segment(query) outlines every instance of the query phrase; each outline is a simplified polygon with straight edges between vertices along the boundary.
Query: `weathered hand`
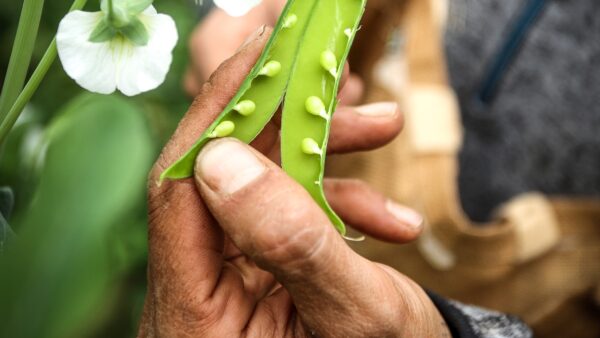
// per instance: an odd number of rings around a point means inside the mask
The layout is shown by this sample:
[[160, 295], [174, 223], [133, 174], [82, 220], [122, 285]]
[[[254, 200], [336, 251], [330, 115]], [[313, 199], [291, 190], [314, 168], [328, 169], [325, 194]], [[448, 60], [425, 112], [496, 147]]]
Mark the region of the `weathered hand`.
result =
[[[308, 194], [276, 165], [278, 149], [278, 122], [271, 122], [251, 147], [232, 139], [221, 139], [212, 142], [198, 155], [194, 179], [156, 183], [160, 172], [181, 155], [224, 108], [256, 61], [267, 39], [268, 29], [221, 66], [204, 86], [153, 169], [149, 182], [149, 246], [148, 291], [138, 337], [442, 337], [449, 333], [439, 313], [420, 287], [391, 268], [368, 261], [354, 253], [337, 233], [325, 215]], [[413, 212], [390, 201], [358, 181], [327, 181], [327, 196], [338, 213], [350, 224], [372, 236], [399, 242], [415, 239], [421, 229], [421, 219]], [[329, 152], [343, 152], [375, 148], [392, 139], [401, 129], [402, 119], [394, 104], [380, 104], [357, 108], [345, 108], [335, 114]]]

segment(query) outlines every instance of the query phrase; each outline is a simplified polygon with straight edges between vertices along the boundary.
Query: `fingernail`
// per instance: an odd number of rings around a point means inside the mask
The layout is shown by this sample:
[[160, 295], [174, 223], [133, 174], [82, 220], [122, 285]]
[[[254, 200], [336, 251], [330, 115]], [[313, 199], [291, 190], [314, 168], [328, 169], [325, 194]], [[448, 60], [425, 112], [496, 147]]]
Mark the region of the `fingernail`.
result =
[[221, 139], [210, 144], [201, 152], [197, 159], [197, 178], [205, 183], [215, 192], [225, 194], [232, 194], [244, 188], [261, 176], [266, 170], [265, 166], [248, 147], [232, 139]]
[[372, 117], [389, 117], [393, 116], [397, 113], [398, 109], [398, 103], [394, 102], [379, 102], [381, 103], [376, 103], [360, 106], [355, 108], [355, 112], [361, 115]]
[[423, 218], [420, 214], [413, 210], [404, 206], [398, 204], [390, 200], [386, 201], [386, 208], [391, 215], [395, 217], [398, 221], [407, 225], [415, 229], [420, 229], [423, 225]]
[[252, 42], [256, 40], [264, 34], [266, 30], [266, 25], [261, 25], [256, 31], [249, 35], [246, 39], [240, 46], [237, 50], [238, 51], [242, 50], [245, 47]]

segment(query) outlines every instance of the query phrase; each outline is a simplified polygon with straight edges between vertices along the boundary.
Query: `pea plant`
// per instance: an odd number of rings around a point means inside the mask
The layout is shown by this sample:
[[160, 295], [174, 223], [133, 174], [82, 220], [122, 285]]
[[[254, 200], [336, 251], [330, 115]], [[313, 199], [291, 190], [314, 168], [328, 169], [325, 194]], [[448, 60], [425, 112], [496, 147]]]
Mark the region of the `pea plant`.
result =
[[0, 145], [3, 143], [27, 104], [38, 88], [58, 55], [66, 73], [82, 87], [91, 92], [103, 94], [112, 94], [117, 89], [127, 96], [133, 96], [156, 88], [163, 83], [170, 67], [173, 49], [177, 41], [178, 35], [173, 19], [166, 15], [157, 13], [152, 4], [154, 0], [100, 0], [100, 11], [88, 12], [80, 10], [86, 5], [87, 0], [74, 0], [68, 13], [61, 21], [56, 36], [48, 47], [44, 55], [27, 82], [26, 77], [40, 23], [44, 0], [24, 0], [23, 7], [7, 72], [0, 97]]
[[336, 97], [345, 63], [366, 5], [366, 0], [288, 0], [269, 41], [260, 58], [234, 97], [221, 114], [186, 154], [162, 173], [160, 180], [192, 177], [195, 157], [212, 138], [234, 137], [248, 144], [261, 132], [283, 102], [281, 134], [281, 156], [283, 169], [306, 189], [326, 213], [336, 228], [344, 236], [346, 232], [345, 225], [327, 203], [323, 190], [323, 179], [327, 144], [332, 116], [338, 103]]

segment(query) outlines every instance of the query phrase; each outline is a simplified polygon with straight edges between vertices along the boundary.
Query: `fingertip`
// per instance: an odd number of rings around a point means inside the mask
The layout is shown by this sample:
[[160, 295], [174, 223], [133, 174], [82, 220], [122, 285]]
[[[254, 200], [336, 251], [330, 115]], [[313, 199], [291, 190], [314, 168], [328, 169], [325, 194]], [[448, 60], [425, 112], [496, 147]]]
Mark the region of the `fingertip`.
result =
[[393, 118], [400, 114], [398, 102], [390, 101], [388, 102], [377, 102], [355, 107], [354, 112], [361, 116], [366, 117], [380, 117]]
[[411, 241], [417, 238], [422, 232], [424, 224], [424, 218], [416, 211], [410, 208], [397, 203], [389, 198], [385, 203], [385, 208], [388, 214], [395, 219], [395, 222], [399, 228], [403, 228], [398, 232], [402, 234], [397, 239], [404, 242]]
[[334, 115], [332, 122], [328, 151], [331, 153], [344, 153], [376, 149], [392, 141], [402, 130], [404, 123], [404, 119], [396, 102], [381, 102], [355, 107], [342, 107], [338, 109]]
[[423, 219], [418, 213], [387, 198], [360, 180], [336, 179], [327, 179], [324, 186], [328, 202], [344, 221], [357, 230], [372, 237], [392, 243], [405, 243], [415, 240], [423, 230]]

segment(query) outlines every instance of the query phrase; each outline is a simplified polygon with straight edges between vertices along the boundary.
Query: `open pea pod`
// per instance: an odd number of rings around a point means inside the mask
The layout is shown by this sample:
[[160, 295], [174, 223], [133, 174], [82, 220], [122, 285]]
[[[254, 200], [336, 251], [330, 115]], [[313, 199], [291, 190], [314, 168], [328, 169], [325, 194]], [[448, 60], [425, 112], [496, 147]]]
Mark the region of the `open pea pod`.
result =
[[286, 89], [299, 47], [317, 0], [289, 0], [262, 54], [253, 69], [244, 81], [235, 96], [216, 120], [204, 133], [193, 147], [181, 158], [162, 173], [160, 180], [186, 178], [192, 176], [195, 159], [204, 145], [212, 139], [225, 136], [234, 137], [244, 142], [249, 143], [257, 136], [271, 119], [281, 103]]
[[235, 137], [246, 143], [251, 142], [270, 120], [284, 97], [281, 138], [282, 164], [284, 170], [304, 187], [327, 214], [338, 231], [343, 235], [346, 231], [344, 224], [327, 203], [322, 189], [327, 144], [332, 116], [337, 104], [336, 96], [339, 86], [344, 65], [362, 17], [367, 0], [289, 0], [261, 57], [240, 88], [237, 94], [217, 119], [186, 154], [161, 175], [161, 180], [192, 177], [195, 158], [205, 144], [212, 139], [222, 137]]
[[330, 208], [325, 198], [322, 187], [326, 152], [331, 119], [337, 104], [336, 98], [344, 65], [364, 11], [366, 1], [356, 0], [323, 0], [318, 2], [300, 48], [287, 90], [282, 117], [281, 147], [282, 151], [282, 166], [287, 173], [307, 189], [313, 198], [327, 214], [340, 233], [345, 234], [345, 224]]

